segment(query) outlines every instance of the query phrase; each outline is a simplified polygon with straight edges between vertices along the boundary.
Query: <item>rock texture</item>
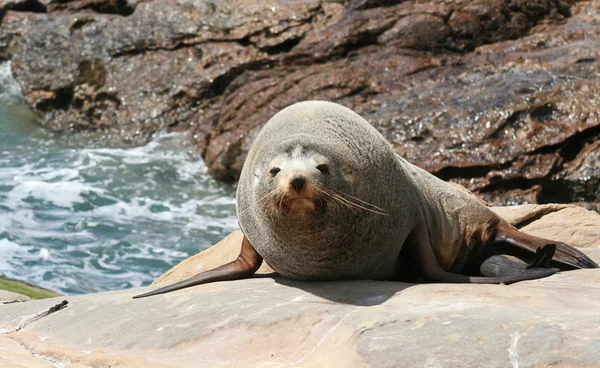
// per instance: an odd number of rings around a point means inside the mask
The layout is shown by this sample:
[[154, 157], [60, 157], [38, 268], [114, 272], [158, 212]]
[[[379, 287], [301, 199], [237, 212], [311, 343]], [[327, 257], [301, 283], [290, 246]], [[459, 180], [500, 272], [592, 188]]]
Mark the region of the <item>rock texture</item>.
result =
[[[372, 281], [305, 283], [270, 277], [209, 284], [144, 299], [130, 299], [141, 290], [127, 290], [69, 297], [67, 307], [36, 320], [35, 316], [60, 303], [64, 297], [0, 306], [0, 366], [5, 367], [288, 367], [400, 367], [600, 367], [600, 310], [600, 270], [580, 270], [561, 273], [548, 278], [509, 285], [410, 284]], [[595, 260], [600, 262], [600, 248], [589, 248], [600, 246], [600, 214], [573, 206], [562, 205], [499, 207], [493, 209], [525, 231], [578, 245]], [[191, 258], [163, 276], [159, 282], [172, 282], [235, 257], [240, 235], [235, 233], [214, 247]]]
[[139, 289], [71, 297], [69, 307], [14, 331], [23, 317], [41, 312], [61, 300], [55, 299], [0, 306], [0, 329], [6, 330], [0, 336], [0, 366], [129, 367], [399, 367], [546, 367], [600, 366], [600, 338], [596, 332], [600, 323], [600, 274], [594, 271], [577, 271], [554, 276], [549, 279], [506, 286], [443, 285], [439, 284], [419, 285], [367, 281], [305, 284], [269, 279], [254, 279], [237, 282], [218, 283], [154, 298], [135, 300], [130, 299]]
[[140, 144], [165, 127], [189, 130], [198, 155], [204, 158], [212, 175], [222, 180], [235, 180], [255, 135], [268, 118], [284, 106], [305, 99], [326, 99], [344, 104], [360, 113], [391, 141], [396, 150], [410, 161], [446, 180], [457, 181], [492, 203], [553, 202], [586, 202], [595, 209], [600, 201], [600, 129], [599, 104], [600, 4], [596, 1], [568, 1], [556, 0], [516, 1], [502, 0], [418, 1], [350, 0], [343, 3], [313, 0], [300, 2], [231, 0], [220, 2], [181, 0], [156, 1], [94, 0], [4, 0], [0, 2], [0, 59], [11, 59], [15, 76], [23, 88], [27, 100], [49, 128], [64, 131], [78, 131], [109, 144]]
[[0, 304], [8, 304], [18, 302], [22, 302], [31, 300], [31, 298], [27, 296], [17, 293], [10, 291], [4, 290], [0, 290]]

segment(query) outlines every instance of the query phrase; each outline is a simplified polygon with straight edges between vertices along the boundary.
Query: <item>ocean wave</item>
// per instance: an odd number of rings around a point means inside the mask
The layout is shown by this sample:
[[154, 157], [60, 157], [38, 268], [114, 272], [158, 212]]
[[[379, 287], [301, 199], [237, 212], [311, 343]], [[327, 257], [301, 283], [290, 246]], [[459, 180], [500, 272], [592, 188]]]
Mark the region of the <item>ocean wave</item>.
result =
[[0, 272], [68, 294], [85, 293], [146, 285], [181, 260], [206, 248], [237, 228], [233, 187], [215, 182], [206, 173], [203, 162], [191, 160], [186, 151], [186, 139], [182, 133], [163, 133], [147, 145], [130, 149], [89, 148], [75, 149], [45, 142], [48, 138], [34, 136], [20, 137], [21, 141], [0, 158]]
[[23, 101], [23, 95], [22, 90], [20, 86], [14, 78], [12, 74], [10, 61], [0, 62], [0, 103], [9, 104], [19, 103]]

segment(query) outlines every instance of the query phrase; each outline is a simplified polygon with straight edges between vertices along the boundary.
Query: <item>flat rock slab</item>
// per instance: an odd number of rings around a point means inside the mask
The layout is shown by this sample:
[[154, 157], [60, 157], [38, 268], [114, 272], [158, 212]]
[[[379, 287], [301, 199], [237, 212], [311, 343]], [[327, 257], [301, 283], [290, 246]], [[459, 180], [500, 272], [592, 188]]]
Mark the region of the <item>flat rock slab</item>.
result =
[[[149, 298], [133, 300], [132, 296], [142, 293], [140, 289], [40, 300], [0, 306], [0, 367], [368, 367], [600, 367], [600, 270], [580, 270], [560, 273], [545, 279], [517, 283], [512, 285], [418, 284], [368, 281], [307, 283], [290, 281], [279, 277], [259, 275], [251, 279], [203, 285]], [[600, 263], [600, 248], [596, 248], [600, 242], [600, 214], [570, 205], [492, 207], [510, 223], [524, 231], [576, 245]], [[156, 283], [174, 282], [233, 259], [237, 254], [242, 234], [234, 233], [214, 247], [184, 261], [161, 277]], [[66, 308], [39, 319], [34, 317], [64, 300], [70, 301]]]
[[16, 302], [22, 302], [26, 301], [31, 300], [31, 298], [27, 296], [17, 293], [5, 290], [0, 290], [0, 304], [6, 304]]
[[61, 302], [59, 298], [0, 306], [0, 353], [25, 367], [38, 366], [25, 360], [37, 358], [41, 367], [50, 362], [69, 366], [194, 367], [281, 367], [285, 366], [420, 367], [483, 367], [600, 366], [600, 270], [583, 270], [559, 274], [546, 279], [509, 285], [474, 285], [412, 284], [367, 281], [312, 283], [291, 282], [280, 278], [261, 278], [210, 284], [149, 298], [131, 300], [141, 290], [128, 290], [70, 297], [68, 307], [15, 331], [25, 318]]

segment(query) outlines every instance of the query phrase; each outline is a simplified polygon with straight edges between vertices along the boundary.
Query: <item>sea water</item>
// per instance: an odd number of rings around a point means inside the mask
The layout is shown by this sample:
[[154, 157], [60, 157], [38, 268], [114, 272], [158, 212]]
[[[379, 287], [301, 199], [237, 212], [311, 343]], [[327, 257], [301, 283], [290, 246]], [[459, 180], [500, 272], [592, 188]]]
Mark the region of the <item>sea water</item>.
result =
[[235, 188], [215, 181], [209, 177], [204, 164], [189, 157], [187, 141], [183, 133], [162, 133], [146, 146], [126, 149], [87, 148], [72, 135], [55, 135], [41, 127], [31, 112], [23, 106], [21, 92], [10, 74], [10, 63], [0, 63], [0, 274], [20, 279], [67, 294], [76, 294], [128, 288], [146, 285], [180, 261], [210, 246], [238, 227], [235, 215]]

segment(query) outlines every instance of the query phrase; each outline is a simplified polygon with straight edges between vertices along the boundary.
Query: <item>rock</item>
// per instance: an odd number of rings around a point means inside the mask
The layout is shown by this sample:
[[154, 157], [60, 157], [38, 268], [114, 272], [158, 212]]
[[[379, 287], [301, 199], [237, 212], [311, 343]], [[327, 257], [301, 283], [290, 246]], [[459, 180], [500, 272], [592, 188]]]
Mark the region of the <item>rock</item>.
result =
[[92, 0], [68, 0], [70, 1], [53, 0], [47, 1], [47, 11], [53, 13], [64, 13], [87, 12], [94, 12], [108, 14], [115, 14], [123, 16], [127, 16], [132, 14], [136, 5], [143, 0]]
[[0, 290], [0, 304], [6, 304], [18, 302], [22, 302], [26, 301], [31, 300], [31, 298], [27, 296], [17, 293], [5, 290]]
[[221, 180], [236, 181], [247, 151], [259, 129], [274, 113], [289, 104], [306, 99], [326, 99], [341, 103], [359, 112], [392, 142], [395, 149], [409, 160], [446, 180], [456, 181], [494, 204], [533, 202], [581, 202], [597, 208], [600, 198], [598, 144], [600, 135], [598, 62], [600, 39], [598, 28], [600, 6], [594, 1], [512, 1], [500, 0], [420, 1], [354, 0], [344, 3], [314, 0], [293, 3], [274, 0], [258, 3], [236, 0], [223, 2], [115, 0], [5, 0], [0, 3], [0, 59], [11, 59], [14, 75], [22, 86], [27, 101], [50, 129], [75, 132], [103, 144], [128, 145], [145, 143], [160, 128], [189, 129], [196, 153], [206, 161], [210, 174]]
[[19, 331], [13, 331], [23, 318], [47, 309], [61, 300], [55, 299], [0, 306], [0, 353], [0, 363], [37, 358], [40, 366], [50, 360], [58, 365], [151, 367], [241, 367], [308, 366], [397, 367], [407, 364], [413, 367], [489, 367], [580, 366], [599, 367], [600, 339], [597, 335], [600, 276], [596, 269], [561, 273], [546, 279], [520, 283], [508, 286], [478, 285], [409, 284], [366, 281], [326, 283], [303, 283], [267, 278], [215, 283], [160, 296], [136, 300], [130, 298], [140, 290], [128, 290], [70, 297], [67, 308], [30, 324]]
[[[544, 22], [519, 39], [483, 45], [463, 54], [449, 52], [423, 53], [414, 49], [398, 48], [362, 40], [352, 47], [342, 41], [382, 31], [387, 18], [367, 29], [370, 23], [346, 26], [361, 15], [346, 11], [324, 36], [310, 33], [286, 55], [289, 65], [245, 73], [233, 81], [221, 106], [210, 119], [218, 121], [207, 142], [200, 136], [198, 145], [212, 173], [219, 179], [236, 179], [247, 151], [261, 125], [278, 110], [295, 101], [312, 98], [334, 100], [354, 109], [377, 127], [404, 157], [444, 179], [457, 181], [494, 203], [573, 201], [597, 201], [597, 182], [593, 178], [598, 176], [593, 154], [599, 133], [598, 102], [595, 98], [598, 87], [596, 60], [600, 51], [597, 33], [597, 10], [593, 4], [585, 2], [576, 4], [571, 18], [557, 22]], [[443, 49], [467, 49], [488, 42], [484, 39], [471, 47], [467, 42], [444, 45]], [[414, 3], [404, 2], [396, 7], [412, 7]], [[369, 9], [371, 16], [381, 8]], [[437, 9], [442, 18], [446, 12]], [[436, 49], [431, 43], [426, 49]], [[350, 37], [351, 30], [359, 33]]]
[[[138, 2], [134, 8], [122, 2], [95, 1], [59, 2], [49, 4], [49, 9], [67, 13], [59, 16], [51, 14], [30, 23], [18, 38], [18, 47], [10, 51], [14, 76], [22, 86], [26, 100], [40, 115], [45, 126], [55, 130], [96, 132], [96, 136], [106, 143], [119, 145], [144, 143], [159, 129], [177, 125], [184, 130], [199, 122], [197, 115], [210, 106], [233, 78], [244, 70], [267, 66], [277, 59], [277, 47], [297, 38], [304, 32], [305, 23], [320, 10], [318, 2], [291, 4], [271, 1], [251, 6], [233, 0], [216, 4], [191, 1]], [[102, 14], [100, 7], [114, 3], [129, 7], [130, 11], [118, 11], [119, 6], [113, 6], [114, 14]], [[261, 39], [264, 33], [269, 33], [269, 39]]]
[[5, 337], [0, 334], [0, 366], [14, 368], [28, 367], [51, 368], [55, 368], [56, 366], [52, 361], [44, 360], [39, 356], [34, 356], [23, 346], [18, 342]]
[[47, 5], [52, 0], [0, 0], [0, 14], [9, 10], [14, 10], [24, 12], [36, 12], [43, 13], [47, 11]]
[[33, 20], [41, 16], [40, 14], [32, 13], [27, 13], [12, 11], [8, 11], [0, 5], [0, 60], [9, 60], [17, 47], [20, 36]]
[[[327, 366], [378, 367], [504, 367], [575, 366], [600, 367], [600, 338], [596, 332], [600, 321], [600, 270], [580, 270], [559, 273], [548, 278], [509, 285], [414, 284], [368, 281], [336, 282], [293, 282], [275, 276], [209, 284], [133, 301], [132, 296], [141, 292], [137, 289], [68, 297], [68, 307], [34, 321], [34, 316], [60, 303], [59, 298], [0, 306], [0, 366], [20, 366], [235, 367]], [[565, 205], [528, 206], [492, 208], [515, 225], [561, 241], [572, 241], [583, 247], [600, 245], [600, 214], [573, 206]], [[184, 262], [156, 282], [172, 282], [236, 257], [240, 233], [234, 233], [215, 246]], [[581, 248], [599, 262], [600, 248]], [[554, 231], [554, 227], [569, 227], [572, 231]]]
[[554, 204], [547, 205], [527, 205], [510, 207], [491, 207], [495, 212], [514, 226], [529, 234], [550, 239], [562, 241], [574, 247], [593, 248], [600, 248], [600, 214], [595, 211], [591, 211], [574, 205]]
[[[522, 35], [539, 16], [557, 16], [557, 9], [548, 3], [533, 13], [505, 9], [502, 1], [474, 2], [450, 5], [446, 2], [431, 2], [420, 4], [405, 2], [392, 7], [376, 7], [363, 10], [332, 8], [327, 14], [333, 24], [308, 33], [299, 44], [286, 54], [283, 65], [266, 70], [248, 71], [232, 82], [219, 109], [215, 109], [208, 119], [217, 123], [206, 142], [199, 133], [198, 146], [212, 173], [219, 179], [237, 179], [247, 151], [259, 129], [275, 112], [292, 103], [307, 99], [324, 99], [336, 101], [354, 109], [378, 128], [396, 147], [399, 152], [417, 164], [429, 162], [434, 152], [419, 151], [409, 155], [404, 152], [416, 144], [422, 149], [427, 149], [432, 143], [454, 145], [462, 119], [475, 114], [477, 108], [488, 108], [505, 100], [505, 89], [487, 92], [499, 95], [478, 97], [482, 92], [462, 88], [466, 83], [448, 79], [468, 71], [463, 65], [462, 56], [454, 50], [468, 50], [485, 43]], [[494, 27], [482, 24], [481, 19], [471, 16], [472, 32], [463, 32], [450, 37], [447, 28], [431, 26], [431, 17], [442, 20], [456, 13], [456, 8], [464, 9], [464, 15], [478, 9], [487, 14], [505, 14], [497, 17]], [[483, 32], [487, 27], [513, 29], [504, 23], [522, 17], [529, 20], [510, 32]], [[415, 126], [436, 132], [426, 141], [406, 134], [415, 133]], [[484, 99], [487, 106], [465, 106], [465, 99]], [[423, 103], [413, 103], [427, 97], [422, 89], [435, 95], [436, 100]], [[457, 116], [452, 112], [440, 119], [442, 112], [432, 113], [431, 108], [441, 110], [456, 109]], [[414, 45], [410, 39], [424, 41], [430, 39], [430, 44]], [[445, 51], [439, 54], [421, 51], [439, 49]], [[495, 77], [509, 84], [505, 76]], [[493, 74], [497, 67], [493, 66], [487, 73]], [[483, 76], [478, 65], [476, 75]], [[398, 32], [397, 37], [391, 37], [390, 32]], [[433, 126], [436, 121], [445, 126]], [[437, 92], [437, 83], [443, 90]], [[439, 169], [429, 165], [428, 170]], [[442, 87], [447, 82], [453, 86]], [[490, 83], [485, 83], [486, 88], [491, 88]]]

